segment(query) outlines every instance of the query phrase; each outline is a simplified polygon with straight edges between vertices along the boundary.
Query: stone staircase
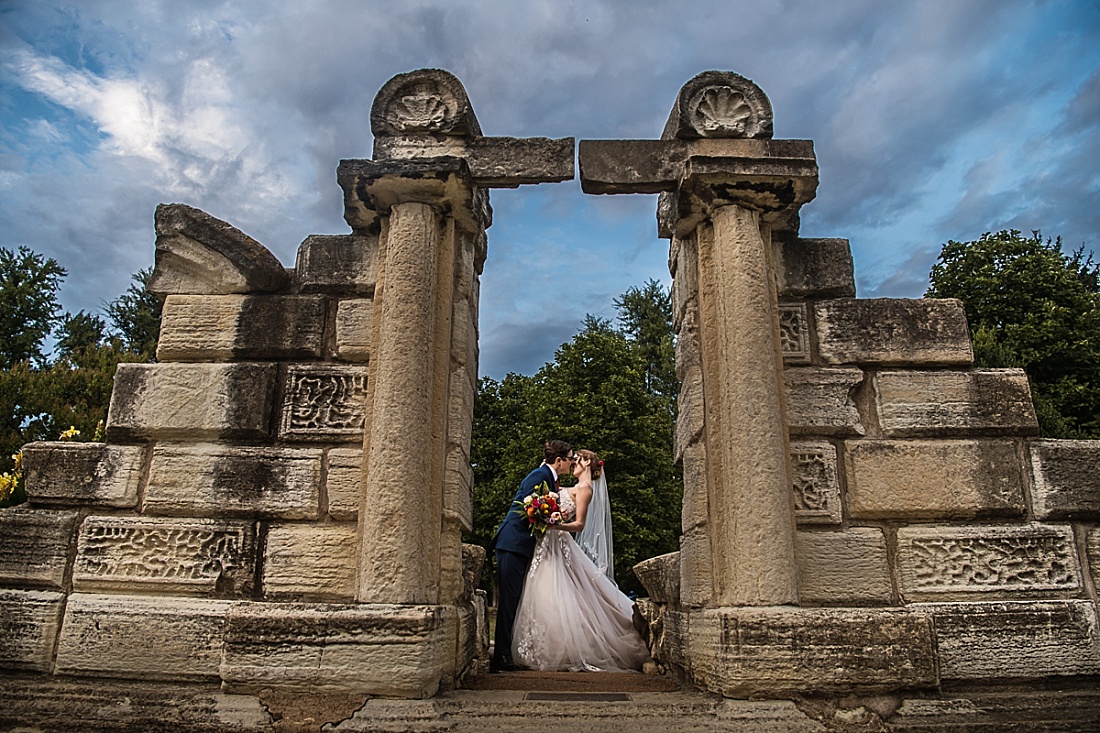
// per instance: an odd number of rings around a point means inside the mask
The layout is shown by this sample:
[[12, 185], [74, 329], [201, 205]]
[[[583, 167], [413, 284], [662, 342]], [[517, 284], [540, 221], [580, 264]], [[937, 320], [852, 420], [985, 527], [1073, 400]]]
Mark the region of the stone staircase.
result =
[[705, 733], [721, 731], [735, 733], [1095, 733], [1100, 730], [1100, 685], [1021, 690], [995, 689], [906, 698], [894, 695], [802, 698], [794, 700], [757, 700], [727, 699], [694, 690], [678, 688], [670, 678], [622, 674], [553, 674], [522, 672], [478, 677], [462, 688], [426, 700], [401, 700], [322, 692], [262, 692], [258, 695], [224, 695], [217, 683], [175, 683], [53, 678], [17, 674], [3, 680], [0, 733], [231, 733], [437, 733]]

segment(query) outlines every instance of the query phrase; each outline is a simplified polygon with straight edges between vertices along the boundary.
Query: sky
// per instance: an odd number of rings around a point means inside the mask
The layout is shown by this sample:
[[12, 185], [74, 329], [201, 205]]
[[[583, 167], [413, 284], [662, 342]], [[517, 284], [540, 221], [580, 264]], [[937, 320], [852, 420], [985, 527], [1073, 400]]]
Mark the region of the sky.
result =
[[[171, 201], [193, 205], [247, 233], [292, 267], [299, 244], [310, 234], [347, 234], [335, 169], [340, 159], [371, 157], [369, 111], [377, 91], [393, 75], [421, 68], [446, 68], [462, 81], [486, 136], [658, 139], [680, 88], [699, 71], [732, 70], [757, 82], [772, 102], [776, 138], [813, 139], [820, 169], [818, 196], [801, 210], [801, 235], [850, 240], [859, 297], [921, 297], [942, 244], [1008, 228], [1062, 237], [1066, 249], [1100, 250], [1100, 1], [942, 0], [903, 2], [876, 0], [696, 0], [690, 3], [652, 0], [187, 0], [0, 0], [0, 247], [27, 246], [68, 269], [59, 297], [65, 310], [97, 312], [129, 287], [132, 273], [154, 265], [154, 207]], [[494, 378], [537, 372], [592, 314], [615, 321], [614, 298], [650, 279], [669, 285], [667, 241], [656, 238], [655, 195], [591, 196], [575, 181], [491, 191], [494, 219], [481, 286], [480, 373]]]

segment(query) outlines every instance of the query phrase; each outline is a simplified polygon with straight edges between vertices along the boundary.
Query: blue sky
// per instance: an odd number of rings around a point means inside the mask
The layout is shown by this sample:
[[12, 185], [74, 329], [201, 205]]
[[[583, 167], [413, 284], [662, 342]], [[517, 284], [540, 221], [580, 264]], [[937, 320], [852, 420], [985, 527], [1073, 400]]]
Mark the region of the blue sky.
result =
[[[920, 297], [941, 244], [1009, 227], [1063, 237], [1067, 248], [1096, 248], [1100, 223], [1100, 2], [1027, 2], [1020, 0], [933, 0], [928, 2], [711, 0], [682, 3], [649, 1], [277, 0], [83, 0], [71, 3], [5, 0], [0, 10], [0, 247], [24, 245], [55, 259], [70, 272], [60, 295], [65, 309], [95, 311], [128, 288], [131, 274], [154, 263], [154, 207], [161, 202], [187, 203], [235, 225], [267, 246], [289, 267], [306, 235], [347, 232], [335, 172], [339, 159], [370, 157], [369, 109], [378, 89], [394, 74], [425, 67], [447, 68], [464, 83], [485, 135], [652, 139], [659, 136], [679, 88], [701, 70], [733, 70], [756, 81], [772, 100], [776, 138], [813, 138], [821, 172], [817, 199], [802, 209], [802, 236], [848, 238], [852, 245], [859, 297]], [[537, 371], [576, 332], [587, 313], [614, 318], [614, 297], [652, 278], [668, 284], [667, 242], [656, 238], [653, 196], [585, 196], [575, 182], [492, 191], [494, 217], [481, 293], [481, 373], [493, 377]]]

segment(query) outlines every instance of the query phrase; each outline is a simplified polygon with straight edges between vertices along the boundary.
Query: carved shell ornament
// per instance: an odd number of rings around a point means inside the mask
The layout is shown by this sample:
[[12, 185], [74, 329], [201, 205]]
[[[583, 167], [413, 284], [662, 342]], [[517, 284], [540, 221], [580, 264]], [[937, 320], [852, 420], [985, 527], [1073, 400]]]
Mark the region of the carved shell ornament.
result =
[[742, 92], [736, 90], [728, 86], [717, 86], [705, 88], [698, 97], [693, 110], [692, 121], [698, 131], [704, 134], [708, 133], [741, 137], [749, 134], [749, 129], [754, 123], [754, 111]]
[[427, 132], [441, 129], [449, 116], [449, 109], [443, 98], [438, 94], [421, 89], [400, 97], [393, 106], [392, 111], [394, 126], [403, 131], [408, 132], [422, 131]]

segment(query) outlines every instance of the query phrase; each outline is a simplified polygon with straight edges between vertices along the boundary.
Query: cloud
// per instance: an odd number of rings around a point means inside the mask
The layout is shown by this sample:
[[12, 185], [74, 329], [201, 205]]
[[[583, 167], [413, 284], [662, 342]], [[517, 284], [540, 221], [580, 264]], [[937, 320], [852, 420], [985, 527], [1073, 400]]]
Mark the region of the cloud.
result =
[[[502, 0], [316, 0], [177, 1], [91, 0], [77, 4], [9, 0], [0, 11], [0, 246], [23, 244], [59, 260], [72, 273], [61, 291], [65, 308], [92, 310], [125, 290], [131, 273], [153, 263], [153, 208], [165, 200], [192, 204], [247, 231], [289, 265], [307, 234], [347, 232], [335, 170], [339, 159], [371, 157], [370, 108], [377, 90], [394, 74], [422, 67], [446, 68], [463, 81], [486, 135], [648, 139], [659, 136], [680, 86], [703, 69], [731, 69], [757, 81], [772, 99], [777, 137], [813, 138], [822, 173], [817, 198], [802, 210], [803, 235], [850, 238], [861, 295], [919, 296], [941, 242], [1008, 225], [1064, 235], [1068, 243], [1096, 242], [1100, 151], [1100, 11], [1095, 4], [991, 0], [884, 3], [874, 0], [756, 2], [707, 0], [675, 6], [656, 0], [506, 2]], [[481, 291], [482, 368], [491, 375], [537, 369], [575, 332], [586, 312], [613, 318], [612, 298], [652, 277], [667, 283], [667, 243], [656, 239], [652, 196], [587, 197], [575, 182], [492, 193], [495, 216]]]

